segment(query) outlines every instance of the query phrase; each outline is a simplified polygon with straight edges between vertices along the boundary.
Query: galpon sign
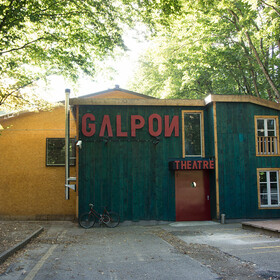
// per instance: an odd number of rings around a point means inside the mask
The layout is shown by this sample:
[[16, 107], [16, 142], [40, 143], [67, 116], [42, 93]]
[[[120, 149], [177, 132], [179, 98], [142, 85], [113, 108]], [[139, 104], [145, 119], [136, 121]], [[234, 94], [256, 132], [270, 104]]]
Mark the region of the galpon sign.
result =
[[[130, 136], [132, 137], [136, 137], [136, 131], [145, 127], [145, 120], [143, 116], [139, 115], [130, 115], [130, 131], [123, 131], [121, 115], [117, 115], [113, 121], [109, 115], [104, 115], [102, 120], [97, 120], [95, 116], [90, 113], [85, 113], [82, 118], [82, 134], [87, 137], [91, 137], [98, 133], [98, 137], [104, 137], [106, 131], [109, 138], [114, 136], [112, 125], [115, 121], [115, 136], [120, 137], [126, 137]], [[161, 135], [163, 130], [163, 124], [164, 126], [164, 137], [171, 137], [173, 132], [175, 137], [179, 136], [179, 116], [173, 116], [171, 120], [169, 115], [165, 115], [163, 119], [160, 115], [156, 114], [151, 114], [148, 118], [148, 131], [150, 135], [156, 137]]]

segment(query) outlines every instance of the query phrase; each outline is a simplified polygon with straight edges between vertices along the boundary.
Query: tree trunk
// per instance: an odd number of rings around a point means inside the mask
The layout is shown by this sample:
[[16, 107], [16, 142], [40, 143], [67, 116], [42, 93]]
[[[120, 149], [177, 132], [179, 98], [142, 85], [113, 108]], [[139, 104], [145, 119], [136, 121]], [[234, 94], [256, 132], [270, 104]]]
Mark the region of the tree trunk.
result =
[[260, 97], [260, 94], [258, 88], [256, 77], [253, 69], [249, 70], [251, 71], [252, 77], [253, 82], [256, 95], [258, 96], [256, 97]]
[[251, 48], [258, 63], [265, 76], [265, 77], [272, 89], [274, 93], [276, 98], [279, 99], [280, 97], [280, 93], [276, 87], [274, 83], [269, 75], [267, 70], [262, 62], [256, 49], [252, 41], [248, 32], [245, 32], [245, 34], [248, 40], [250, 47]]

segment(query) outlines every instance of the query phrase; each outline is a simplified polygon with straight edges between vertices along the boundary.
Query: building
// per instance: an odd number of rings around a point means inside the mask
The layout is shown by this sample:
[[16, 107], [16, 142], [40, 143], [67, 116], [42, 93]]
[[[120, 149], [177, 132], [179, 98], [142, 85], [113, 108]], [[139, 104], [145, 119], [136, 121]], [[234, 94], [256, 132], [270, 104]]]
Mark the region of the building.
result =
[[[65, 201], [65, 194], [64, 185], [65, 171], [64, 164], [65, 158], [63, 154], [65, 131], [65, 109], [63, 104], [57, 106], [50, 111], [38, 112], [24, 112], [17, 114], [0, 115], [0, 128], [7, 128], [0, 130], [0, 219], [74, 219], [76, 211], [76, 193], [72, 194], [69, 201]], [[73, 117], [70, 122], [71, 137], [74, 138], [76, 134], [76, 129]], [[71, 169], [71, 173], [75, 174], [75, 165]]]
[[269, 218], [280, 217], [279, 179], [280, 160], [279, 141], [279, 104], [250, 96], [212, 95], [203, 100], [165, 100], [153, 99], [118, 88], [82, 98], [71, 99], [70, 103], [76, 113], [78, 138], [83, 144], [78, 153], [78, 179], [79, 213], [88, 209], [88, 203], [94, 201], [97, 206], [107, 205], [113, 210], [119, 212], [123, 220], [202, 220], [219, 219], [222, 212], [228, 219], [245, 218]]
[[[219, 219], [221, 214], [225, 214], [228, 219], [261, 218], [280, 218], [279, 178], [280, 162], [279, 139], [279, 104], [250, 96], [212, 95], [203, 100], [164, 100], [152, 98], [116, 87], [117, 88], [70, 100], [71, 110], [74, 116], [71, 122], [72, 156], [72, 163], [77, 165], [71, 169], [72, 176], [76, 177], [76, 193], [70, 189], [70, 200], [65, 200], [64, 190], [65, 183], [64, 168], [46, 164], [49, 150], [55, 163], [60, 158], [55, 155], [64, 149], [61, 140], [64, 136], [64, 113], [61, 108], [50, 112], [43, 112], [31, 117], [30, 113], [20, 115], [11, 119], [6, 123], [1, 120], [2, 126], [9, 126], [12, 119], [14, 127], [4, 131], [0, 137], [1, 169], [1, 209], [0, 216], [17, 215], [54, 218], [60, 216], [73, 216], [88, 210], [88, 204], [94, 202], [99, 210], [106, 206], [119, 213], [122, 221], [157, 220], [170, 221]], [[55, 138], [60, 138], [57, 143]]]

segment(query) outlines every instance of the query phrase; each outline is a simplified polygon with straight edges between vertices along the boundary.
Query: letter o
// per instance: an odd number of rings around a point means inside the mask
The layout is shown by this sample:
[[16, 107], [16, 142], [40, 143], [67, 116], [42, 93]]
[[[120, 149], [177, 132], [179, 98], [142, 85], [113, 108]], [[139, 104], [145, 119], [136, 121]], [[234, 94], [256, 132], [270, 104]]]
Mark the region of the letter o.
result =
[[[152, 114], [151, 116], [150, 114], [149, 121], [149, 131], [150, 135], [155, 137], [159, 136], [162, 132], [162, 119], [160, 115], [156, 114]], [[158, 123], [158, 128], [155, 132], [154, 130], [154, 126], [153, 128], [154, 123], [154, 119], [156, 119]]]

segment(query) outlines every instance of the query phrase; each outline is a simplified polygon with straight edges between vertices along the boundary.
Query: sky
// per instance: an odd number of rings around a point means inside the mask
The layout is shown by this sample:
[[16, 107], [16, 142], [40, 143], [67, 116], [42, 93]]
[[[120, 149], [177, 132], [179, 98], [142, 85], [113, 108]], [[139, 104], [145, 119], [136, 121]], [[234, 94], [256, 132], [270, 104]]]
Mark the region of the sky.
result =
[[127, 89], [127, 84], [132, 77], [134, 72], [134, 70], [137, 66], [137, 62], [140, 55], [148, 46], [150, 42], [144, 41], [139, 42], [134, 36], [130, 34], [124, 38], [125, 43], [129, 50], [126, 53], [126, 55], [115, 60], [109, 59], [106, 64], [116, 70], [115, 74], [111, 73], [112, 79], [103, 73], [99, 74], [96, 78], [96, 82], [94, 82], [89, 78], [83, 78], [79, 79], [78, 84], [74, 86], [70, 83], [64, 80], [64, 78], [60, 76], [52, 76], [50, 82], [47, 87], [42, 84], [40, 87], [43, 98], [50, 102], [61, 101], [65, 99], [65, 89], [67, 88], [71, 89], [70, 98], [76, 97], [109, 89], [115, 88], [115, 85], [119, 85], [120, 88]]

